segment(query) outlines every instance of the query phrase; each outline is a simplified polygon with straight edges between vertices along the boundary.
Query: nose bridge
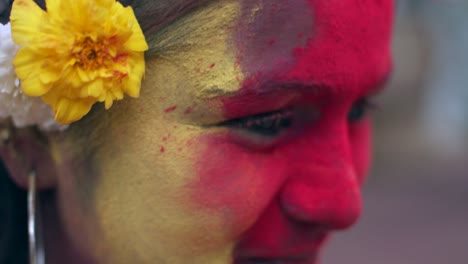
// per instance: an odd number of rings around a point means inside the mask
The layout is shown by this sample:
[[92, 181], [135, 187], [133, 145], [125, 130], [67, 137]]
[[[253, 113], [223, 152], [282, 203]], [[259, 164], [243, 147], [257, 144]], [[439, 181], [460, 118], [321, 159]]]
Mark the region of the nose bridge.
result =
[[281, 195], [281, 205], [285, 213], [290, 217], [298, 221], [321, 225], [326, 228], [335, 229], [340, 229], [348, 227], [356, 221], [361, 211], [361, 201], [359, 183], [351, 160], [347, 136], [338, 130], [329, 130], [326, 136], [316, 137], [310, 136], [308, 141], [300, 143], [295, 147], [304, 155], [296, 155], [292, 158], [286, 181], [282, 188]]

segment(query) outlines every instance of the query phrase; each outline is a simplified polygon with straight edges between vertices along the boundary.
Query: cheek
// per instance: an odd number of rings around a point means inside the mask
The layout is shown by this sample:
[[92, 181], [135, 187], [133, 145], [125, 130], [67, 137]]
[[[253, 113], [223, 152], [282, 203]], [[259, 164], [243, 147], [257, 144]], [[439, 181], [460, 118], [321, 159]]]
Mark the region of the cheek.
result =
[[356, 173], [361, 184], [365, 177], [368, 172], [371, 160], [372, 134], [371, 120], [367, 119], [360, 122], [353, 124], [349, 124], [349, 139], [352, 157], [352, 161], [354, 165]]
[[272, 199], [283, 182], [286, 168], [285, 158], [279, 153], [254, 153], [247, 151], [242, 147], [232, 142], [229, 133], [218, 134], [206, 136], [200, 139], [200, 143], [204, 146], [196, 166], [196, 172], [199, 180], [193, 185], [193, 198], [199, 208], [215, 218], [220, 219], [223, 224], [223, 230], [230, 240], [235, 240], [248, 228], [253, 224], [260, 214]]

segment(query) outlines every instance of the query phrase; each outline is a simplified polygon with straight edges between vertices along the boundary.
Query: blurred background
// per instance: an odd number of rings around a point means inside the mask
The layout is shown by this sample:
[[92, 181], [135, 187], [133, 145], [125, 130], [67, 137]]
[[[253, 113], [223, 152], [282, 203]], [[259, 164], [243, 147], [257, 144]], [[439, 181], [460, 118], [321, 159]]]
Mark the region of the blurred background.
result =
[[397, 4], [397, 18], [395, 24], [393, 49], [394, 53], [395, 71], [387, 91], [376, 100], [380, 106], [375, 115], [375, 156], [373, 170], [364, 189], [364, 212], [360, 221], [353, 229], [336, 235], [330, 242], [322, 264], [468, 264], [468, 0], [399, 0]]

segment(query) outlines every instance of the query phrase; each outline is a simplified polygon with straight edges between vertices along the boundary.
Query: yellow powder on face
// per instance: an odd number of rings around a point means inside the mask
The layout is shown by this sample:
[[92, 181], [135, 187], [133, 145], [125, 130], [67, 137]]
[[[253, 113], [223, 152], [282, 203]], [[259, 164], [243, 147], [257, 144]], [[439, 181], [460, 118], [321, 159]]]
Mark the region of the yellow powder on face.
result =
[[[97, 162], [101, 175], [95, 178], [95, 218], [103, 236], [99, 239], [105, 245], [97, 255], [110, 259], [110, 263], [186, 263], [189, 258], [191, 263], [230, 263], [232, 250], [235, 242], [225, 224], [224, 219], [194, 206], [191, 195], [193, 191], [187, 185], [198, 180], [195, 169], [199, 147], [194, 139], [206, 134], [206, 129], [195, 124], [201, 119], [195, 117], [197, 112], [208, 113], [216, 118], [221, 118], [223, 114], [220, 106], [207, 105], [205, 101], [213, 96], [237, 91], [243, 78], [242, 74], [236, 65], [235, 50], [231, 45], [232, 31], [240, 14], [240, 3], [236, 1], [215, 1], [208, 6], [178, 21], [158, 35], [152, 54], [147, 57], [147, 70], [139, 100], [127, 100], [115, 105], [111, 114], [113, 119], [106, 130], [108, 134], [99, 153]], [[184, 115], [185, 109], [195, 106], [193, 115]]]
[[232, 32], [235, 27], [236, 20], [240, 15], [241, 10], [239, 1], [216, 1], [208, 7], [198, 11], [194, 15], [183, 18], [172, 25], [169, 30], [163, 31], [155, 37], [158, 41], [152, 48], [151, 62], [155, 72], [158, 68], [158, 64], [177, 64], [172, 74], [176, 75], [182, 71], [189, 74], [190, 81], [185, 88], [189, 95], [195, 95], [200, 99], [207, 99], [226, 94], [238, 90], [243, 76], [241, 71], [236, 64], [236, 51], [232, 39]]

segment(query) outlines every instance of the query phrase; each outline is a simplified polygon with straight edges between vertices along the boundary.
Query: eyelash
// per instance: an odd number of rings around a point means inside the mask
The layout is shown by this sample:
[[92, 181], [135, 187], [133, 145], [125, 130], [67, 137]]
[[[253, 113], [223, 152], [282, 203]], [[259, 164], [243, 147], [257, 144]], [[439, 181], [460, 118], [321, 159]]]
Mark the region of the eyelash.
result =
[[[320, 114], [313, 115], [313, 111], [305, 111], [309, 114], [299, 113], [290, 109], [284, 109], [282, 110], [265, 113], [229, 120], [218, 125], [221, 126], [230, 128], [236, 131], [238, 138], [243, 138], [242, 142], [258, 147], [266, 147], [271, 146], [276, 142], [281, 139], [284, 134], [294, 126], [300, 126], [299, 122], [312, 122], [318, 118]], [[361, 98], [352, 106], [348, 113], [347, 120], [351, 123], [356, 123], [367, 117], [368, 111], [377, 107], [367, 98]], [[298, 115], [303, 117], [298, 117]]]
[[352, 106], [352, 107], [349, 112], [347, 117], [349, 122], [358, 122], [364, 119], [367, 115], [369, 111], [377, 108], [377, 105], [369, 100], [370, 99], [365, 97], [360, 99]]
[[292, 127], [293, 123], [294, 116], [293, 111], [289, 110], [281, 110], [279, 111], [271, 112], [230, 120], [223, 123], [222, 125], [236, 129], [243, 130], [250, 133], [265, 137], [271, 137], [269, 138], [277, 137], [283, 132], [288, 129]]

